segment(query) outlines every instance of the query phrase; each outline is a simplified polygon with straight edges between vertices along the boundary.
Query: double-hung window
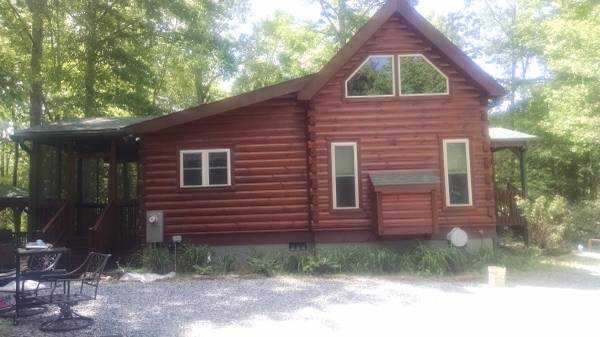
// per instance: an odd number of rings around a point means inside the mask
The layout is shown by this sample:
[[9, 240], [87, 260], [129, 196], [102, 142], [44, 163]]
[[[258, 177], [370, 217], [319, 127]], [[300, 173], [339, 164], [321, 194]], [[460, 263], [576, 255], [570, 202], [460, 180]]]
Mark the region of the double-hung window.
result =
[[469, 143], [469, 139], [445, 139], [443, 143], [445, 179], [446, 206], [450, 207], [461, 206], [471, 206], [473, 203], [471, 181]]
[[359, 195], [357, 159], [357, 144], [352, 142], [346, 143], [331, 143], [331, 151], [332, 185], [333, 209], [357, 209], [359, 206]]
[[231, 162], [229, 149], [211, 149], [209, 150], [184, 150], [180, 152], [180, 186], [184, 188], [197, 187], [208, 187], [231, 186]]

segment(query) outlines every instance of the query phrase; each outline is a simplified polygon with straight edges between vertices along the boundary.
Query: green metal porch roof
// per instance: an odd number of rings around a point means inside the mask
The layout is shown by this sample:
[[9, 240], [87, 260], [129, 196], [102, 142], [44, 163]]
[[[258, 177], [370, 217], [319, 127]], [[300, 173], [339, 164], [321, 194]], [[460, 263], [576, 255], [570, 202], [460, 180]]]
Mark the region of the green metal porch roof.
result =
[[520, 147], [526, 147], [529, 142], [534, 140], [538, 137], [528, 134], [500, 127], [489, 127], [489, 134], [491, 141], [492, 148], [496, 148], [497, 149], [501, 148]]

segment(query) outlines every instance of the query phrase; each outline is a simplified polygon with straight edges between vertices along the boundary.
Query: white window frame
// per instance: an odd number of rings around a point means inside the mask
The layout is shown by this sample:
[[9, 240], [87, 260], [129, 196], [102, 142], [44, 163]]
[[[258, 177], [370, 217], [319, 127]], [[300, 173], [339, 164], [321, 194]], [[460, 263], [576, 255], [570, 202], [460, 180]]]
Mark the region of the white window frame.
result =
[[[400, 54], [397, 56], [398, 68], [398, 87], [399, 89], [398, 93], [400, 97], [407, 97], [430, 96], [446, 96], [450, 94], [450, 84], [449, 77], [423, 54], [419, 53], [412, 54]], [[401, 57], [422, 57], [432, 66], [445, 78], [446, 82], [446, 92], [442, 93], [435, 93], [413, 94], [402, 94], [402, 66]]]
[[[347, 78], [344, 83], [344, 88], [345, 98], [353, 99], [354, 98], [377, 98], [392, 97], [396, 97], [396, 81], [397, 83], [396, 74], [396, 63], [394, 55], [378, 54], [374, 54], [368, 56]], [[388, 95], [363, 95], [353, 96], [349, 95], [348, 90], [348, 83], [365, 64], [373, 57], [386, 57], [391, 59], [392, 67], [392, 81], [393, 89], [392, 94]]]
[[[201, 188], [222, 187], [226, 187], [231, 186], [231, 154], [230, 149], [205, 149], [201, 150], [181, 150], [179, 155], [180, 165], [180, 188]], [[202, 185], [184, 185], [184, 165], [183, 160], [184, 154], [201, 154], [202, 181]], [[209, 164], [209, 153], [227, 153], [227, 184], [209, 184], [210, 181], [209, 176], [210, 169]]]
[[[468, 207], [473, 206], [472, 178], [471, 173], [470, 145], [469, 139], [465, 138], [460, 139], [443, 139], [444, 173], [445, 188], [446, 206], [449, 207]], [[469, 202], [466, 204], [452, 204], [450, 197], [449, 177], [448, 166], [448, 157], [447, 148], [448, 144], [465, 144], [466, 156], [467, 174], [467, 178], [469, 197]]]
[[[333, 209], [336, 210], [354, 210], [360, 208], [360, 201], [359, 194], [360, 196], [359, 185], [358, 156], [357, 142], [332, 142], [330, 146], [331, 166], [331, 177]], [[354, 151], [354, 166], [355, 180], [355, 207], [337, 207], [337, 181], [335, 159], [335, 148], [338, 146], [352, 146]]]

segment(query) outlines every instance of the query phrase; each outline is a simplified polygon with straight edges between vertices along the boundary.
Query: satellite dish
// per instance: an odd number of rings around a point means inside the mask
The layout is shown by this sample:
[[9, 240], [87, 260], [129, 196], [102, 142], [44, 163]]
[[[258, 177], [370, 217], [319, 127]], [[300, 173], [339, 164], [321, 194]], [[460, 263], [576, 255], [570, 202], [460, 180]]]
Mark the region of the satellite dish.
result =
[[453, 246], [458, 247], [465, 247], [467, 244], [469, 239], [468, 235], [465, 231], [461, 229], [456, 227], [457, 228], [454, 228], [448, 233], [447, 238]]

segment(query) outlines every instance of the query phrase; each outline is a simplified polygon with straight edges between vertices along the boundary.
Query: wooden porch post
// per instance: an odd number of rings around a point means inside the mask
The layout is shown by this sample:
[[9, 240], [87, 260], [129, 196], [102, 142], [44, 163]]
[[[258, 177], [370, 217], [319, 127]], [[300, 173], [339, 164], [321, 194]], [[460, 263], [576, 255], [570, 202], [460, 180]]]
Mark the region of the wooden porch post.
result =
[[113, 203], [117, 201], [118, 196], [117, 173], [117, 147], [116, 140], [112, 140], [111, 144], [109, 162], [108, 192], [108, 204]]
[[28, 232], [31, 232], [35, 230], [41, 230], [42, 224], [39, 223], [40, 193], [40, 168], [41, 164], [40, 151], [40, 146], [36, 141], [32, 141], [30, 155], [30, 174], [29, 181], [30, 179], [29, 190], [30, 203], [29, 224]]
[[528, 179], [526, 169], [526, 149], [527, 148], [523, 147], [519, 149], [520, 174], [521, 180], [521, 186], [524, 199], [528, 197]]
[[73, 148], [73, 144], [69, 144], [66, 150], [65, 158], [67, 162], [65, 187], [65, 199], [69, 204], [69, 211], [67, 217], [67, 232], [69, 236], [75, 233], [74, 225], [76, 217], [75, 206], [77, 198], [78, 183], [81, 172], [77, 171], [78, 166], [75, 152]]

